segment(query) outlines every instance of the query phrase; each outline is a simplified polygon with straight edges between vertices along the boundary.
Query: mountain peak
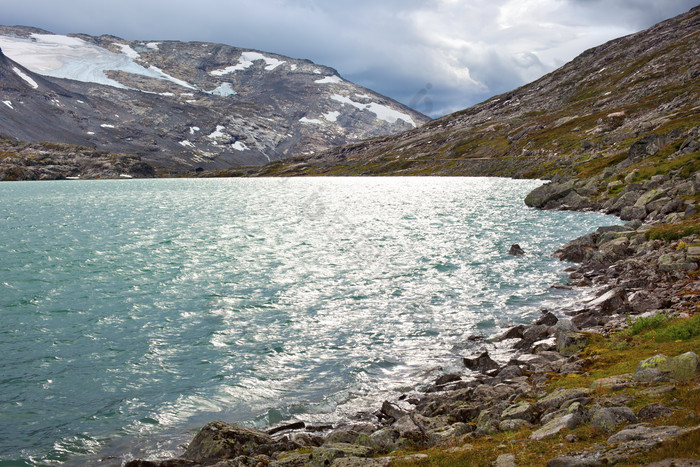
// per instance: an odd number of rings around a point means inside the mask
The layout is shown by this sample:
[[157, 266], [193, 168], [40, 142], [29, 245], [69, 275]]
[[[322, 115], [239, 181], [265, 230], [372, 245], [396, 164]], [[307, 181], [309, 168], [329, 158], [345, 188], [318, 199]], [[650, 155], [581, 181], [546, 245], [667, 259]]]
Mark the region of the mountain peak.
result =
[[[34, 76], [40, 76], [54, 85], [52, 92], [62, 94], [63, 98], [36, 95], [30, 112], [26, 101], [12, 109], [0, 109], [0, 134], [28, 141], [46, 140], [92, 146], [102, 150], [137, 153], [156, 166], [169, 171], [188, 171], [196, 168], [221, 169], [236, 165], [255, 165], [290, 156], [314, 152], [340, 144], [414, 128], [426, 122], [429, 118], [392, 100], [345, 80], [332, 68], [272, 53], [212, 43], [167, 41], [132, 41], [110, 35], [90, 36], [84, 34], [58, 35], [32, 28], [0, 27], [0, 45], [7, 56]], [[56, 126], [68, 131], [55, 132]]]

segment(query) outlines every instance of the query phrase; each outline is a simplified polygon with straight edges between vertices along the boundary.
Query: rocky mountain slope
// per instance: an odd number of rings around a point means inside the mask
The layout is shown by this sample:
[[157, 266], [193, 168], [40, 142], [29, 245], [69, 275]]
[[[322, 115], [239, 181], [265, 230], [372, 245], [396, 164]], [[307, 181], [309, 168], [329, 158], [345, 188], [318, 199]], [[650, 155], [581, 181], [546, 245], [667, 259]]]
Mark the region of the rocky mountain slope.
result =
[[342, 79], [335, 70], [307, 61], [219, 44], [201, 43], [129, 41], [112, 36], [58, 35], [27, 27], [0, 27], [0, 135], [30, 142], [48, 141], [86, 146], [105, 151], [138, 154], [147, 162], [166, 172], [187, 172], [199, 168], [210, 170], [240, 165], [258, 165], [289, 156], [314, 152], [337, 145], [414, 128], [428, 121], [427, 117], [387, 98]]
[[682, 141], [684, 133], [700, 124], [700, 6], [684, 14], [636, 34], [614, 40], [585, 52], [568, 64], [532, 83], [462, 111], [435, 120], [420, 128], [396, 135], [377, 138], [315, 154], [268, 165], [261, 175], [422, 175], [493, 175], [519, 177], [591, 176], [625, 159], [631, 146], [645, 135], [661, 135], [655, 149]]

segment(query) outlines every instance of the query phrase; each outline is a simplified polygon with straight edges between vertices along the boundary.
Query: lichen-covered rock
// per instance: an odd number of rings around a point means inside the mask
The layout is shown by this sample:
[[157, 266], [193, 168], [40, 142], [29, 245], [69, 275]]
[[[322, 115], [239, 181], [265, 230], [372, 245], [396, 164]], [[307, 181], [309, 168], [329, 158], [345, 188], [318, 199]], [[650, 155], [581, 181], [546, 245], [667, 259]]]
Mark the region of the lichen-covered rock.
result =
[[333, 443], [329, 444], [326, 444], [313, 450], [310, 456], [309, 466], [319, 467], [331, 465], [335, 459], [349, 457], [369, 457], [372, 453], [372, 449], [366, 446], [343, 443]]
[[627, 298], [624, 289], [620, 288], [613, 288], [595, 299], [587, 303], [587, 308], [599, 311], [604, 314], [623, 313], [627, 307]]
[[186, 459], [198, 462], [204, 462], [215, 460], [231, 459], [242, 455], [249, 456], [260, 454], [270, 454], [284, 449], [272, 437], [261, 431], [226, 423], [219, 421], [213, 421], [204, 426], [197, 434], [187, 448], [183, 456]]
[[585, 348], [588, 341], [588, 337], [586, 334], [572, 331], [561, 331], [557, 333], [556, 340], [556, 350], [564, 356], [569, 356], [577, 354]]
[[543, 411], [547, 409], [557, 409], [562, 406], [563, 403], [576, 399], [585, 398], [591, 394], [591, 390], [587, 388], [576, 388], [570, 389], [562, 388], [558, 388], [546, 396], [538, 400], [535, 404], [536, 410]]
[[566, 428], [572, 429], [581, 424], [582, 422], [581, 418], [578, 414], [570, 413], [556, 418], [550, 421], [530, 435], [530, 439], [539, 441], [556, 435]]
[[530, 422], [534, 421], [534, 409], [533, 405], [528, 402], [520, 402], [520, 403], [512, 405], [505, 410], [501, 414], [501, 420], [518, 419], [524, 420]]
[[546, 467], [598, 467], [603, 465], [600, 461], [583, 457], [579, 457], [571, 455], [563, 455], [555, 457], [547, 462]]
[[593, 382], [590, 387], [594, 390], [599, 389], [609, 389], [616, 390], [625, 388], [634, 385], [634, 382], [631, 374], [624, 374], [620, 375], [615, 375], [608, 377], [601, 378]]
[[617, 426], [621, 424], [637, 423], [637, 417], [631, 409], [627, 407], [610, 407], [608, 408], [601, 408], [593, 412], [590, 423], [593, 427], [606, 431], [612, 431]]
[[668, 363], [668, 370], [673, 378], [680, 381], [686, 381], [693, 378], [698, 372], [698, 355], [693, 352], [689, 352], [679, 355], [671, 359]]
[[533, 425], [526, 420], [518, 419], [511, 419], [507, 420], [502, 420], [498, 425], [498, 429], [501, 431], [515, 431], [519, 430], [524, 427], [530, 427]]
[[640, 362], [638, 365], [635, 377], [639, 374], [641, 379], [642, 370], [655, 369], [669, 374], [673, 379], [684, 381], [692, 378], [698, 373], [698, 356], [693, 352], [687, 352], [687, 353], [671, 358], [661, 354], [649, 358]]

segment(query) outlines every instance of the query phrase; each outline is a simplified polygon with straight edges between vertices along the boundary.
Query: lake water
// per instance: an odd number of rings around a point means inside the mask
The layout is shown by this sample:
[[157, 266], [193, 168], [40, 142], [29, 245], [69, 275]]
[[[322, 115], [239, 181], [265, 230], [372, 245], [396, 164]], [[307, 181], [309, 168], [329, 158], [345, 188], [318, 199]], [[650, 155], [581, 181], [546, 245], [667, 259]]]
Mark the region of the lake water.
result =
[[[396, 396], [460, 366], [461, 356], [470, 354], [468, 335], [493, 336], [509, 324], [531, 322], [543, 307], [560, 310], [576, 299], [574, 292], [551, 289], [551, 284], [565, 282], [564, 265], [549, 255], [560, 245], [601, 225], [620, 223], [616, 218], [593, 213], [547, 212], [526, 208], [522, 198], [542, 182], [491, 178], [309, 178], [287, 179], [140, 180], [0, 183], [0, 465], [82, 464], [107, 456], [177, 455], [196, 429], [213, 418], [262, 427], [297, 419], [321, 423], [332, 422], [359, 411], [377, 409], [382, 399]], [[521, 258], [506, 255], [511, 243], [519, 243], [528, 254]]]

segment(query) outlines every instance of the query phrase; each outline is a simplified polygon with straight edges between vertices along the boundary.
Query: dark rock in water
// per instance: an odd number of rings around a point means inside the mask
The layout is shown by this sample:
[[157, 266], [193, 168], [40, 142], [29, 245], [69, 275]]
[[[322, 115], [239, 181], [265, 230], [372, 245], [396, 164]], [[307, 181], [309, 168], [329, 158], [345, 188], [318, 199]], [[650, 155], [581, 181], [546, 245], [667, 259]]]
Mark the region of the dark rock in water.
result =
[[483, 352], [479, 357], [473, 358], [465, 358], [463, 359], [465, 366], [469, 369], [474, 371], [478, 371], [485, 374], [489, 371], [493, 370], [497, 370], [499, 367], [498, 363], [491, 359], [488, 352]]
[[558, 318], [552, 313], [548, 311], [543, 312], [545, 313], [534, 323], [537, 325], [553, 326], [557, 324], [558, 322]]
[[553, 255], [563, 261], [578, 262], [582, 262], [585, 258], [587, 253], [594, 250], [596, 246], [595, 238], [594, 234], [588, 234], [571, 241], [555, 251]]
[[460, 381], [462, 376], [458, 373], [451, 373], [440, 376], [435, 382], [436, 385], [443, 385], [451, 382]]
[[300, 421], [301, 422], [297, 422], [276, 427], [267, 430], [266, 433], [270, 435], [283, 431], [290, 430], [296, 430], [305, 428], [305, 423]]
[[242, 455], [251, 456], [262, 454], [268, 455], [276, 451], [284, 450], [284, 446], [277, 442], [269, 435], [261, 431], [226, 423], [219, 421], [213, 421], [204, 426], [197, 434], [187, 448], [183, 456], [186, 459], [201, 463], [212, 461], [235, 458]]
[[518, 325], [506, 331], [501, 337], [500, 340], [513, 339], [522, 339], [523, 337], [523, 332], [526, 326], [522, 325]]
[[525, 253], [519, 245], [520, 244], [512, 244], [511, 246], [508, 254], [512, 256], [523, 256]]
[[535, 324], [537, 325], [527, 326], [523, 333], [523, 339], [534, 342], [545, 339], [549, 337], [549, 326], [545, 325]]

